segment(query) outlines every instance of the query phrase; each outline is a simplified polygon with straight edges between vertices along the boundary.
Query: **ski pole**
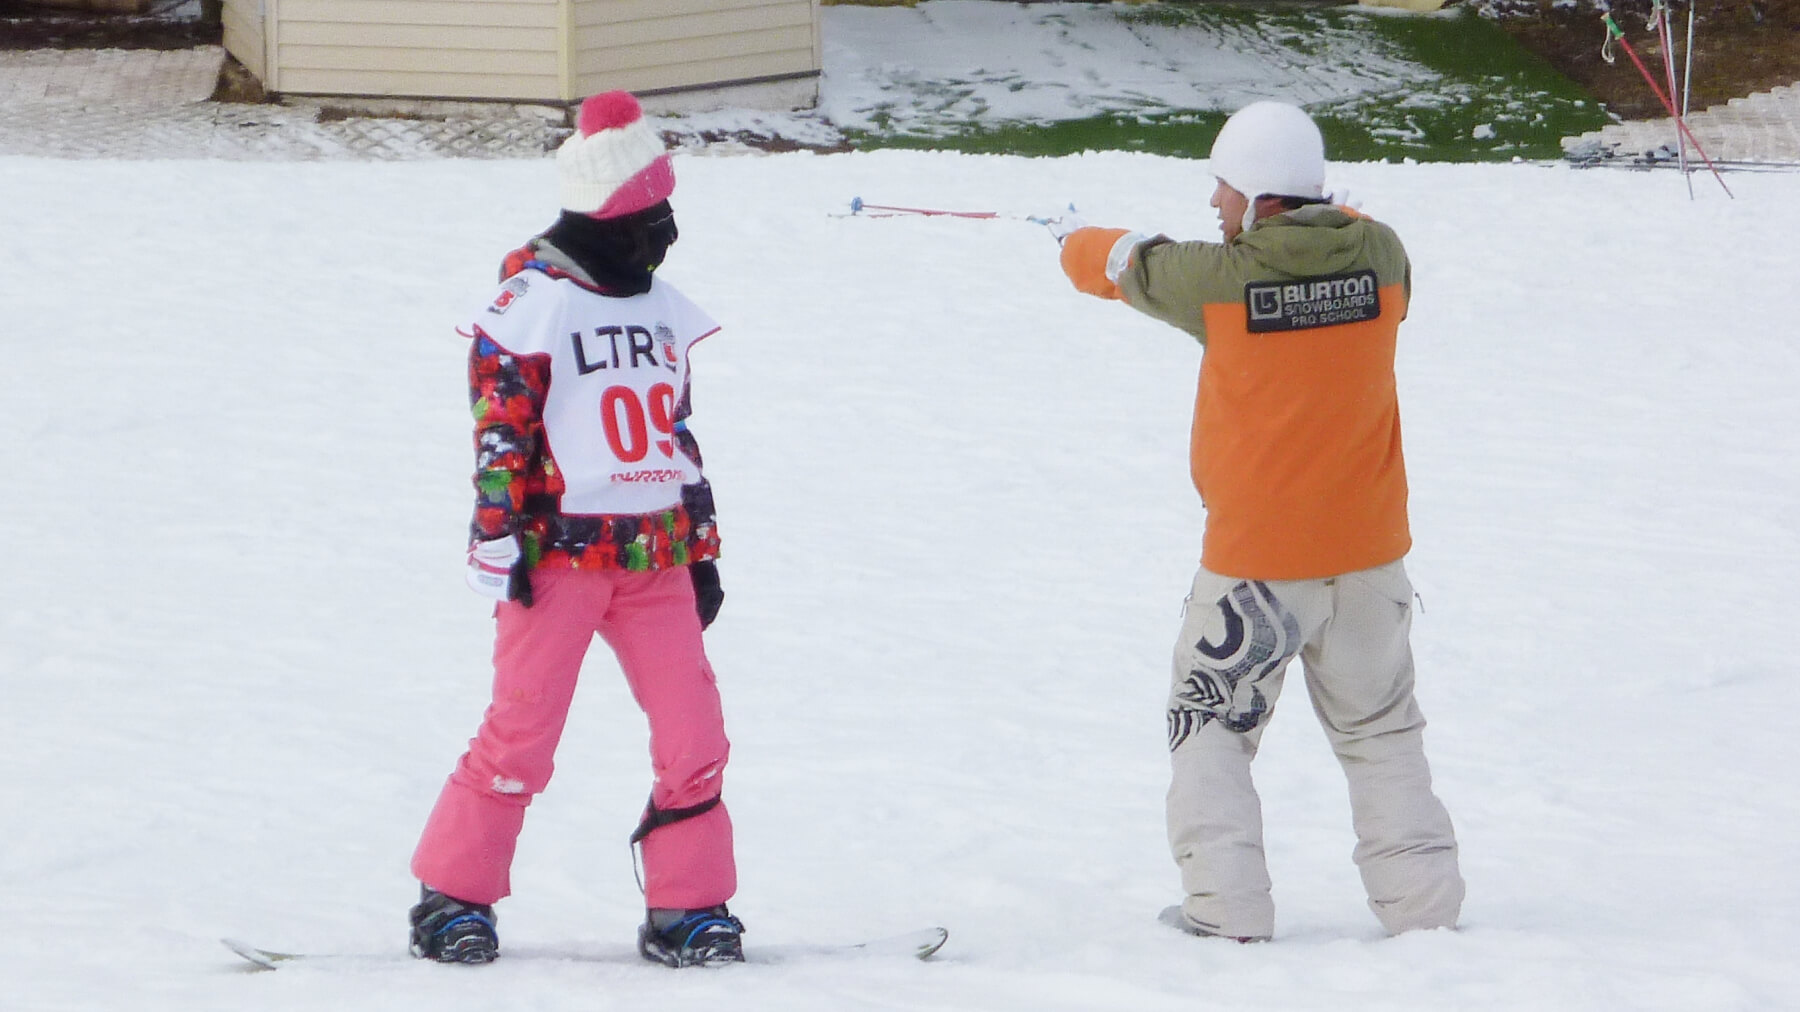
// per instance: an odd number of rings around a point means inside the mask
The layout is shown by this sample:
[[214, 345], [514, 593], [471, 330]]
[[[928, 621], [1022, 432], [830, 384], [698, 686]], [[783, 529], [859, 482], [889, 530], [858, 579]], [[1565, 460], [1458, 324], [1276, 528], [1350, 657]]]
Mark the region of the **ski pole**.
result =
[[[1656, 19], [1656, 26], [1661, 46], [1666, 79], [1671, 97], [1678, 93], [1674, 60], [1673, 37], [1670, 21], [1669, 6], [1661, 0], [1655, 0], [1654, 8]], [[1679, 167], [1686, 182], [1691, 200], [1693, 195], [1686, 151], [1686, 141], [1678, 128], [1676, 132]]]
[[908, 207], [867, 203], [860, 197], [854, 197], [851, 202], [851, 215], [859, 214], [864, 211], [885, 212], [889, 214], [907, 214], [925, 216], [941, 216], [982, 219], [993, 219], [1001, 216], [997, 211], [965, 211]]
[[[1048, 224], [1053, 218], [1042, 215], [1032, 215], [1008, 212], [978, 210], [974, 211], [911, 207], [870, 203], [859, 197], [853, 197], [850, 206], [850, 215], [855, 216], [867, 212], [874, 212], [868, 217], [879, 217], [903, 215], [934, 216], [989, 220], [1000, 219], [1022, 220], [1038, 224]], [[1076, 211], [1071, 203], [1068, 210], [1071, 214]]]
[[[1687, 22], [1687, 35], [1684, 62], [1682, 98], [1682, 114], [1684, 118], [1688, 115], [1691, 96], [1691, 76], [1694, 46], [1695, 10], [1695, 3], [1690, 0]], [[1692, 183], [1690, 177], [1689, 184], [1690, 199], [1692, 197]]]
[[1679, 128], [1694, 146], [1729, 197], [1735, 198], [1716, 166], [1675, 108], [1671, 99], [1664, 94], [1609, 12], [1602, 15], [1611, 39], [1616, 40], [1625, 50], [1663, 106], [1675, 119]]

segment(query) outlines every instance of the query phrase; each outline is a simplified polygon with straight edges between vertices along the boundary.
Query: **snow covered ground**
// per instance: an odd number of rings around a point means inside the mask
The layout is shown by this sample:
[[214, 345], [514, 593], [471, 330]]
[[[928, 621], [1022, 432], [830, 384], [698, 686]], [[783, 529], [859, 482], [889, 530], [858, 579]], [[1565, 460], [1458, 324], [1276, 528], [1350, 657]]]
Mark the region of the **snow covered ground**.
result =
[[[471, 462], [458, 317], [487, 291], [498, 255], [552, 217], [550, 161], [370, 163], [72, 162], [0, 157], [9, 207], [0, 237], [12, 439], [0, 652], [0, 894], [8, 935], [0, 963], [7, 1010], [560, 1009], [974, 1010], [1379, 1009], [1755, 1010], [1797, 1007], [1800, 664], [1790, 651], [1800, 549], [1800, 357], [1791, 301], [1800, 175], [1734, 175], [1737, 201], [1675, 177], [1516, 166], [1345, 165], [1334, 173], [1410, 242], [1418, 290], [1400, 361], [1422, 609], [1415, 631], [1431, 759], [1462, 840], [1469, 894], [1463, 930], [1383, 939], [1361, 900], [1341, 779], [1302, 698], [1285, 699], [1259, 759], [1280, 925], [1273, 945], [1197, 941], [1155, 923], [1179, 887], [1162, 839], [1164, 671], [1203, 520], [1184, 465], [1197, 347], [1177, 331], [1068, 289], [1043, 229], [1020, 221], [833, 218], [850, 200], [1033, 211], [1077, 201], [1090, 221], [1215, 236], [1204, 164], [1122, 153], [1051, 159], [879, 152], [679, 160], [681, 236], [666, 273], [726, 326], [696, 357], [696, 420], [722, 508], [728, 601], [707, 642], [725, 690], [749, 952], [786, 960], [679, 973], [641, 963], [630, 946], [641, 911], [625, 842], [648, 786], [641, 721], [603, 648], [592, 655], [550, 790], [532, 809], [500, 928], [510, 957], [482, 970], [418, 964], [401, 956], [415, 833], [486, 700], [490, 622], [460, 576]], [[794, 957], [794, 947], [933, 925], [950, 927], [951, 944], [932, 962]], [[216, 943], [222, 934], [277, 948], [386, 955], [252, 973]]]
[[1224, 116], [1254, 100], [1276, 97], [1306, 106], [1337, 150], [1360, 160], [1503, 160], [1559, 158], [1561, 138], [1600, 128], [1608, 119], [1598, 105], [1487, 21], [1464, 8], [1422, 15], [1349, 4], [1193, 4], [994, 3], [977, 0], [933, 0], [910, 7], [837, 6], [825, 9], [820, 113], [857, 146], [945, 146], [967, 151], [1060, 155], [1091, 149], [1131, 150], [1203, 158]]
[[1380, 36], [1357, 27], [1366, 14], [1326, 10], [1286, 10], [1273, 19], [1256, 18], [1243, 11], [1222, 12], [1207, 21], [1186, 7], [1123, 11], [1103, 3], [999, 4], [969, 0], [935, 0], [917, 7], [836, 7], [826, 10], [825, 50], [827, 82], [820, 109], [841, 128], [868, 132], [934, 130], [959, 122], [1073, 120], [1117, 111], [1233, 110], [1258, 99], [1280, 96], [1308, 107], [1346, 102], [1375, 93], [1422, 91], [1440, 79]]

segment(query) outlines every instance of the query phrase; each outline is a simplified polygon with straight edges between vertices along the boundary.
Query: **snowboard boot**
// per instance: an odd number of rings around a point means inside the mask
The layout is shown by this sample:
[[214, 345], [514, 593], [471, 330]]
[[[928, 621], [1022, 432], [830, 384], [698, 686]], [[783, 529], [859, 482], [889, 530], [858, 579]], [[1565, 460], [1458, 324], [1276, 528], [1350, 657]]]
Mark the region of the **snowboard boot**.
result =
[[1248, 944], [1271, 941], [1269, 936], [1239, 936], [1227, 935], [1209, 930], [1197, 924], [1186, 916], [1180, 905], [1165, 907], [1159, 914], [1158, 920], [1162, 923], [1194, 936], [1212, 938], [1224, 938], [1243, 944]]
[[490, 962], [498, 957], [498, 941], [495, 927], [496, 919], [491, 906], [463, 902], [422, 884], [420, 902], [410, 910], [411, 930], [410, 951], [414, 957], [449, 963], [481, 964]]
[[745, 927], [722, 905], [708, 909], [696, 910], [650, 909], [646, 921], [639, 929], [638, 949], [645, 959], [672, 967], [719, 964], [745, 961], [740, 940]]

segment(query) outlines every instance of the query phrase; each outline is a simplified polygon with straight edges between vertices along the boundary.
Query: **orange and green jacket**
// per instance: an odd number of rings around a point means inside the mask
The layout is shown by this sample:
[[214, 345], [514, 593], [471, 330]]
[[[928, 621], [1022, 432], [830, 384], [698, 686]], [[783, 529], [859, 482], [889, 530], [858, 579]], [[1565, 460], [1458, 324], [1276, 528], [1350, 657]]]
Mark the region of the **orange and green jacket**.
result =
[[[1397, 330], [1410, 298], [1410, 265], [1398, 236], [1386, 226], [1341, 207], [1313, 205], [1260, 220], [1230, 243], [1173, 242], [1162, 236], [1127, 246], [1123, 230], [1084, 228], [1066, 237], [1062, 267], [1080, 291], [1115, 299], [1188, 332], [1204, 345], [1190, 447], [1192, 477], [1207, 508], [1201, 565], [1221, 575], [1260, 580], [1317, 579], [1382, 565], [1404, 556], [1411, 546], [1394, 365]], [[1122, 245], [1109, 278], [1106, 265], [1115, 245]]]

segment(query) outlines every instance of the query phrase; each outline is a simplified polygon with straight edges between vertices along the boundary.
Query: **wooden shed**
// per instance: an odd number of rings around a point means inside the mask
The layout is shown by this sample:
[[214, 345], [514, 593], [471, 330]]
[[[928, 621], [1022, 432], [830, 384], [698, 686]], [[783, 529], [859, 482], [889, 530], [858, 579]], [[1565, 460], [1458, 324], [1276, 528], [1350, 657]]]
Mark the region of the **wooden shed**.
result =
[[822, 62], [817, 0], [222, 0], [224, 47], [269, 90], [280, 94], [566, 103], [597, 92], [618, 88], [651, 94], [783, 81], [815, 82]]

